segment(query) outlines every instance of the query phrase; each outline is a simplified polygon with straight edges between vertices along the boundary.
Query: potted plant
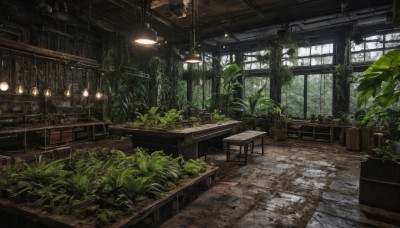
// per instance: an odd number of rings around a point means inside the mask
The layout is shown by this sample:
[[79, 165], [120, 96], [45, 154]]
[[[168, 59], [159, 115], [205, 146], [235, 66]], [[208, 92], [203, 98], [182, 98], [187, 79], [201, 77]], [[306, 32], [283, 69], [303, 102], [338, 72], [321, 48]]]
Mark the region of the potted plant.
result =
[[392, 141], [381, 148], [376, 148], [368, 153], [369, 157], [361, 162], [360, 176], [359, 199], [360, 203], [394, 211], [400, 211], [400, 142]]
[[390, 140], [389, 143], [379, 148], [373, 149], [369, 154], [368, 158], [361, 162], [360, 178], [359, 199], [360, 203], [395, 211], [400, 211], [400, 143], [398, 142], [400, 133], [400, 119], [397, 104], [399, 102], [400, 94], [399, 81], [400, 83], [400, 49], [398, 49], [387, 53], [370, 66], [365, 72], [365, 75], [359, 79], [358, 94], [357, 100], [358, 106], [366, 104], [372, 99], [372, 105], [370, 109], [363, 118], [362, 123], [366, 124], [373, 121], [383, 123], [387, 130], [386, 133]]
[[273, 130], [274, 139], [280, 141], [286, 140], [287, 138], [287, 131], [288, 119], [284, 114], [283, 110], [280, 106], [276, 106], [274, 109], [274, 113], [273, 116], [274, 120], [273, 127], [272, 126]]

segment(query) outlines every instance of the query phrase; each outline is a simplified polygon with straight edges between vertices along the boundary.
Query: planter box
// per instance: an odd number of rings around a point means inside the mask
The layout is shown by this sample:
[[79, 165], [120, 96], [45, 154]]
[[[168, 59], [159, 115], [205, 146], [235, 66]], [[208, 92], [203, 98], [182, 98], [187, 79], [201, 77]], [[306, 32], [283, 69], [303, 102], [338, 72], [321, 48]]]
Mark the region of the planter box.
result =
[[361, 140], [360, 129], [358, 128], [353, 127], [351, 128], [347, 128], [346, 131], [346, 146], [347, 150], [356, 151], [360, 151], [361, 149]]
[[360, 203], [372, 206], [394, 211], [400, 211], [400, 165], [392, 161], [370, 158], [366, 161], [361, 163], [360, 177], [359, 198]]

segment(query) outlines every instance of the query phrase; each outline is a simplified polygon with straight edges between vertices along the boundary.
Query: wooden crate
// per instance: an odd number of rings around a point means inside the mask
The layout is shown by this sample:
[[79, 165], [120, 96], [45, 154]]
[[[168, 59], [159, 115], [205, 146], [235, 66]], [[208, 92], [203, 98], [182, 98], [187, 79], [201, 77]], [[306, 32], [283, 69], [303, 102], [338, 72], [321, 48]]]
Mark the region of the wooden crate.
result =
[[61, 142], [61, 133], [60, 129], [50, 129], [49, 132], [49, 137], [48, 144], [51, 145], [57, 144]]
[[347, 150], [358, 151], [362, 150], [361, 149], [361, 140], [360, 129], [355, 127], [351, 127], [353, 128], [347, 128], [346, 131], [346, 146]]
[[368, 152], [372, 149], [373, 149], [372, 133], [372, 129], [369, 127], [364, 127], [362, 128], [361, 129], [361, 136], [362, 150], [366, 152]]
[[65, 143], [72, 142], [73, 140], [73, 128], [63, 128], [61, 131], [61, 139], [60, 141]]

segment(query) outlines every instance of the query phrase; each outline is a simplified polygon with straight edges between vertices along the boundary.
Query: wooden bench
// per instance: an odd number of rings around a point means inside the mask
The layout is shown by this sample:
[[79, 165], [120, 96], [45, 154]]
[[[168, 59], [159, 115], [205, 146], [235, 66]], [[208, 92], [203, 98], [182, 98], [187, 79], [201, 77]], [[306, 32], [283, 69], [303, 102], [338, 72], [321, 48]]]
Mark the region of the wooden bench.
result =
[[262, 153], [264, 156], [264, 137], [267, 133], [268, 132], [254, 131], [249, 130], [244, 132], [227, 137], [222, 140], [226, 145], [227, 151], [227, 161], [230, 161], [230, 147], [231, 145], [235, 145], [240, 146], [240, 153], [241, 155], [242, 147], [244, 147], [244, 155], [245, 163], [247, 163], [247, 158], [249, 143], [251, 146], [251, 151], [253, 154], [254, 145], [254, 141], [257, 139], [261, 139], [262, 147]]

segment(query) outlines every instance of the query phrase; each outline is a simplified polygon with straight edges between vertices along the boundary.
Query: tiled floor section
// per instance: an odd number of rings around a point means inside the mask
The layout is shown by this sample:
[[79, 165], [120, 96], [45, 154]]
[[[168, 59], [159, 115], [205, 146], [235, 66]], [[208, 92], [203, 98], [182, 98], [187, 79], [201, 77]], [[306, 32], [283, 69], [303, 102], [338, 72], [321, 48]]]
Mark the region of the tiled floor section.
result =
[[[211, 189], [207, 191], [179, 213], [160, 226], [164, 228], [189, 227], [301, 227], [400, 227], [400, 213], [390, 212], [374, 208], [363, 206], [358, 203], [359, 169], [360, 160], [363, 154], [355, 152], [347, 152], [344, 147], [321, 143], [292, 140], [284, 142], [269, 142], [264, 156], [256, 153], [251, 155], [247, 165], [236, 162], [227, 163], [222, 152], [209, 155], [208, 159], [221, 168], [219, 174], [219, 182]], [[258, 146], [256, 152], [261, 151]]]

